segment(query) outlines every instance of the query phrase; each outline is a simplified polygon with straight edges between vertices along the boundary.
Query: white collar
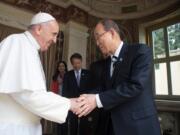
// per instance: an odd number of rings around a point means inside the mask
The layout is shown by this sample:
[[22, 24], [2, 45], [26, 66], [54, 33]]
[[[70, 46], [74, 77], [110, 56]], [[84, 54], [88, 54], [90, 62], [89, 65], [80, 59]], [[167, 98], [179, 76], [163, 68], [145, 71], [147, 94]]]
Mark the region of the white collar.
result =
[[114, 56], [116, 56], [118, 58], [119, 55], [123, 45], [123, 40], [119, 45], [114, 54], [110, 56], [112, 57], [111, 58]]
[[[77, 74], [77, 70], [74, 70], [74, 73]], [[81, 73], [81, 69], [80, 70], [79, 68], [78, 73]]]
[[40, 46], [37, 41], [29, 31], [25, 31], [24, 33], [34, 47], [38, 50], [40, 49]]

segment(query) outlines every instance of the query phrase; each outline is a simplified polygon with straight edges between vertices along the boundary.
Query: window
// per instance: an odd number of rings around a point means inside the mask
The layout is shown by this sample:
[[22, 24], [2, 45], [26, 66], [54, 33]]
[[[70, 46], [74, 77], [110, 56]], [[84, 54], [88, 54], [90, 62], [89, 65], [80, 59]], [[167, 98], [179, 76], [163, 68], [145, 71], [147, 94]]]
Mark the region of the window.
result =
[[179, 98], [180, 96], [180, 21], [170, 20], [172, 21], [163, 22], [163, 24], [160, 24], [152, 26], [147, 28], [148, 41], [150, 45], [151, 45], [153, 50], [154, 66], [154, 91], [157, 98]]

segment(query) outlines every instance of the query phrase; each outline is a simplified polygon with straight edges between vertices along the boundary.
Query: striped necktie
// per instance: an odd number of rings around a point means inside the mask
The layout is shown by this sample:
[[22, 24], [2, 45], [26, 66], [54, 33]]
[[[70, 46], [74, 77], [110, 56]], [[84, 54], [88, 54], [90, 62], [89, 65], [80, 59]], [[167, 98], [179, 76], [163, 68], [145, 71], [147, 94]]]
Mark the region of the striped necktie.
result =
[[114, 64], [117, 60], [118, 58], [116, 56], [112, 56], [111, 61], [110, 74], [111, 78], [112, 77], [114, 69]]

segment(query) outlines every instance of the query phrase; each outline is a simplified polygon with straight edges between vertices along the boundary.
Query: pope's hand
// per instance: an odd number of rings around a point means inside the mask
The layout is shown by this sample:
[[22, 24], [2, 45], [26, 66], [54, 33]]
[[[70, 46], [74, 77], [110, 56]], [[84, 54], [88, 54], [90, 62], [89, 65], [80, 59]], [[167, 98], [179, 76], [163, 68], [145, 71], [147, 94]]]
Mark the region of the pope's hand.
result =
[[71, 103], [70, 110], [74, 113], [78, 112], [76, 111], [81, 107], [79, 106], [78, 105], [77, 98], [71, 98], [70, 101]]

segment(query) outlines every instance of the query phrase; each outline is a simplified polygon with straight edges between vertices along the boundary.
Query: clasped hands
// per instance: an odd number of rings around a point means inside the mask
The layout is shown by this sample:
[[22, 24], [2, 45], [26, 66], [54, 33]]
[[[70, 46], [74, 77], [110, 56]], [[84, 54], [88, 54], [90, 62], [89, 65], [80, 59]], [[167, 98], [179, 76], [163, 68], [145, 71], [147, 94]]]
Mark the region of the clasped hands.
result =
[[96, 102], [96, 98], [95, 94], [81, 94], [83, 95], [79, 95], [81, 96], [77, 98], [72, 98], [70, 99], [71, 103], [71, 107], [70, 109], [74, 114], [78, 115], [78, 117], [86, 116], [88, 114], [93, 110], [95, 109], [97, 105]]

